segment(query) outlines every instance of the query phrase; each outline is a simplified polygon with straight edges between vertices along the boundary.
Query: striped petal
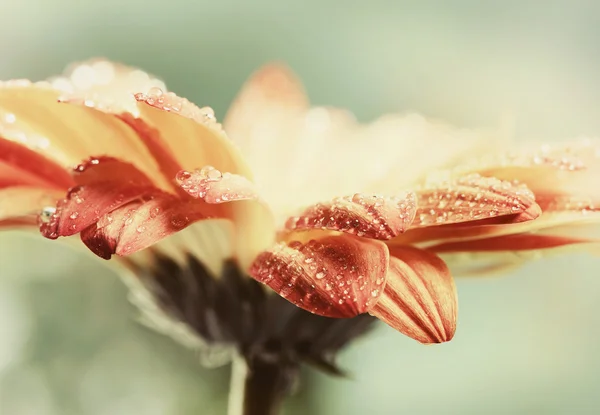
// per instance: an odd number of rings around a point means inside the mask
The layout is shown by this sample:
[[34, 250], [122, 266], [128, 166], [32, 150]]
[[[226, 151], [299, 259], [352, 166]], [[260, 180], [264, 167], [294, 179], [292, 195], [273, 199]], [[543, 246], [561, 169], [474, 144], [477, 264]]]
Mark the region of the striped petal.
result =
[[270, 287], [280, 295], [299, 307], [316, 314], [331, 317], [346, 318], [367, 312], [380, 296], [384, 288], [389, 256], [387, 248], [380, 242], [342, 234], [334, 236], [314, 232], [311, 237], [304, 235], [305, 241], [296, 240], [288, 243], [280, 243], [269, 250], [260, 254], [250, 269], [251, 276]]
[[81, 239], [92, 252], [104, 259], [110, 259], [112, 254], [123, 255], [129, 255], [152, 245], [164, 238], [187, 227], [194, 222], [207, 217], [203, 204], [199, 201], [191, 200], [183, 202], [177, 196], [159, 191], [147, 194], [117, 208], [102, 216], [94, 223], [81, 231]]
[[396, 247], [390, 251], [390, 262], [385, 289], [379, 300], [371, 309], [369, 313], [406, 335], [424, 344], [446, 342], [452, 339], [456, 330], [457, 310], [457, 295], [454, 282], [446, 265], [440, 258], [431, 253], [411, 247]]
[[11, 185], [28, 185], [56, 189], [67, 188], [74, 183], [68, 172], [53, 161], [34, 151], [20, 144], [0, 137], [0, 187], [7, 187]]
[[534, 219], [541, 214], [539, 207], [535, 202], [535, 196], [526, 186], [518, 185], [491, 177], [483, 177], [477, 174], [472, 174], [455, 180], [425, 187], [417, 192], [418, 196], [418, 209], [412, 228], [462, 223], [501, 218], [501, 223], [509, 222], [511, 223], [527, 221]]
[[40, 229], [44, 236], [51, 239], [76, 234], [91, 224], [97, 221], [104, 215], [119, 207], [147, 194], [157, 190], [152, 181], [133, 165], [110, 157], [97, 157], [79, 165], [74, 169], [76, 186], [71, 188], [64, 199], [57, 204], [56, 211], [48, 221], [42, 223]]
[[121, 120], [111, 115], [84, 106], [59, 103], [60, 92], [32, 84], [28, 86], [0, 86], [0, 134], [3, 138], [22, 144], [35, 151], [42, 153], [63, 167], [69, 169], [92, 154], [116, 157], [131, 163], [158, 183], [164, 185], [163, 179], [155, 174], [158, 170], [152, 157], [135, 132]]
[[393, 197], [386, 197], [371, 195], [356, 194], [350, 197], [336, 198], [330, 202], [317, 204], [308, 208], [298, 216], [290, 218], [286, 223], [286, 229], [292, 230], [321, 229], [339, 231], [369, 238], [386, 240], [394, 237], [407, 230], [413, 221], [416, 211], [415, 193], [406, 193], [406, 194]]

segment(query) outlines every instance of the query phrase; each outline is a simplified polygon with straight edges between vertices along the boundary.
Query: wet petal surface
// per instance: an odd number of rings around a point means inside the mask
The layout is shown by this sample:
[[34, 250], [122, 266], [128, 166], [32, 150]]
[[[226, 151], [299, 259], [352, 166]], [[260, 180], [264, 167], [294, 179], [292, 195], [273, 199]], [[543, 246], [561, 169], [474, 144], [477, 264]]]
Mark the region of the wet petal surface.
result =
[[290, 230], [313, 229], [325, 229], [339, 231], [375, 239], [391, 239], [408, 229], [414, 219], [416, 211], [416, 200], [414, 192], [392, 197], [386, 197], [371, 195], [354, 194], [354, 196], [339, 198], [327, 203], [319, 203], [308, 208], [298, 216], [290, 218], [285, 225]]
[[333, 236], [321, 235], [321, 237], [304, 242], [296, 241], [278, 244], [271, 249], [259, 255], [250, 270], [251, 276], [270, 287], [280, 295], [296, 305], [310, 312], [328, 317], [347, 318], [366, 312], [378, 299], [384, 289], [388, 260], [388, 250], [384, 244], [377, 241], [358, 238], [347, 235], [339, 235]]

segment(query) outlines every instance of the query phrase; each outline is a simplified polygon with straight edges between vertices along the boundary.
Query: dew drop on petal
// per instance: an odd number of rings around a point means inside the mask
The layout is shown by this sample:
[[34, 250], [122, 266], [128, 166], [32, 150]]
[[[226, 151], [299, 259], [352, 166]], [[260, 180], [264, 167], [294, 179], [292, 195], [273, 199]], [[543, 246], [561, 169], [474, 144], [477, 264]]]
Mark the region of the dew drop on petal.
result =
[[54, 207], [48, 206], [43, 208], [39, 216], [39, 218], [40, 222], [45, 223], [49, 223], [52, 219], [56, 212], [56, 208]]

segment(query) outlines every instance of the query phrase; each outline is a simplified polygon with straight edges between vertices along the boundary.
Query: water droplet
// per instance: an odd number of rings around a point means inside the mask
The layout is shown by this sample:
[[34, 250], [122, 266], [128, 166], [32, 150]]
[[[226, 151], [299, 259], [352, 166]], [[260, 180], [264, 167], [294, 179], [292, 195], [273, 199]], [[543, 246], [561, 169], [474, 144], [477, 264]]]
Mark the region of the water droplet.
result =
[[184, 170], [180, 171], [179, 171], [176, 176], [176, 179], [179, 183], [184, 182], [190, 179], [191, 179], [192, 175], [193, 174], [188, 171]]
[[208, 179], [209, 180], [218, 180], [222, 178], [222, 173], [218, 170], [215, 168], [211, 166], [204, 166], [200, 171], [200, 175]]
[[48, 206], [43, 208], [39, 216], [40, 221], [43, 223], [49, 223], [56, 212], [56, 208]]

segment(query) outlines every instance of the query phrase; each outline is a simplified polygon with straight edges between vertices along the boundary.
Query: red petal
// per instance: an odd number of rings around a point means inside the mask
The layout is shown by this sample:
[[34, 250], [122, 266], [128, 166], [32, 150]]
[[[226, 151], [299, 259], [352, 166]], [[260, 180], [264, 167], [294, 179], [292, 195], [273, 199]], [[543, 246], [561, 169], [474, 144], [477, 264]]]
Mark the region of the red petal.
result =
[[597, 242], [589, 239], [556, 235], [518, 234], [495, 237], [484, 239], [450, 242], [432, 246], [430, 250], [436, 252], [472, 252], [495, 251], [518, 251], [544, 249], [553, 248], [568, 245], [584, 243]]
[[26, 185], [64, 189], [73, 185], [73, 180], [68, 171], [57, 164], [38, 153], [19, 144], [0, 137], [0, 187], [5, 187], [9, 185]]
[[150, 195], [122, 206], [101, 217], [98, 221], [81, 231], [81, 238], [88, 248], [104, 259], [110, 259], [112, 254], [123, 255], [128, 255], [148, 247], [160, 240], [172, 234], [185, 228], [194, 222], [207, 217], [204, 202], [192, 200], [184, 201], [173, 195], [158, 191]]
[[75, 164], [93, 154], [111, 156], [132, 163], [149, 176], [156, 173], [156, 165], [135, 133], [126, 125], [112, 115], [81, 105], [69, 105], [58, 102], [60, 92], [41, 85], [0, 87], [0, 106], [3, 112], [11, 117], [9, 122], [2, 125], [2, 137], [17, 143], [23, 144], [69, 169]]
[[229, 173], [223, 173], [211, 166], [207, 166], [193, 172], [182, 170], [177, 174], [176, 178], [183, 190], [192, 197], [202, 199], [207, 203], [216, 204], [240, 200], [257, 199], [257, 194], [253, 184], [249, 180], [242, 176]]
[[416, 211], [416, 202], [414, 193], [407, 193], [406, 195], [393, 197], [369, 196], [357, 194], [351, 197], [337, 198], [330, 202], [317, 204], [308, 208], [299, 216], [290, 218], [286, 223], [286, 227], [291, 230], [304, 229], [326, 229], [339, 231], [375, 239], [390, 239], [405, 231], [413, 221]]
[[172, 93], [164, 93], [156, 87], [146, 93], [139, 93], [135, 95], [138, 102], [139, 116], [148, 127], [160, 132], [160, 136], [163, 144], [174, 156], [183, 169], [192, 169], [198, 166], [212, 165], [221, 170], [251, 178], [250, 170], [240, 151], [225, 134], [216, 120], [213, 110], [207, 107], [200, 108], [184, 98], [178, 97]]
[[457, 308], [457, 294], [453, 279], [445, 263], [438, 257], [431, 253], [410, 247], [398, 247], [391, 251], [390, 262], [385, 289], [380, 299], [369, 312], [400, 332], [422, 343], [442, 343], [452, 339], [456, 330]]
[[[177, 174], [182, 168], [182, 167], [170, 150], [161, 139], [160, 132], [156, 129], [147, 124], [144, 120], [133, 117], [130, 113], [126, 113], [119, 116], [124, 122], [134, 129], [157, 163], [161, 172], [166, 180], [170, 183], [172, 183]], [[173, 186], [174, 189], [182, 193], [181, 189], [176, 186]]]
[[330, 317], [343, 318], [352, 317], [365, 312], [376, 302], [384, 287], [388, 261], [388, 250], [382, 242], [345, 235], [338, 236], [326, 236], [304, 243], [295, 241], [288, 244], [280, 243], [270, 250], [259, 255], [251, 267], [250, 274], [259, 281], [266, 284], [283, 297], [298, 306], [313, 313]]
[[557, 210], [552, 207], [556, 200], [563, 200], [571, 198], [589, 198], [600, 204], [600, 195], [597, 184], [597, 179], [600, 175], [600, 141], [583, 140], [578, 142], [564, 143], [552, 146], [546, 144], [543, 148], [512, 155], [504, 155], [490, 160], [484, 161], [474, 168], [482, 175], [497, 177], [504, 180], [516, 180], [527, 185], [536, 195], [536, 200], [543, 210]]
[[102, 157], [91, 159], [75, 168], [75, 180], [77, 185], [69, 191], [66, 198], [58, 203], [56, 212], [47, 223], [42, 223], [40, 229], [43, 235], [48, 238], [54, 239], [60, 236], [66, 236], [76, 234], [96, 221], [105, 214], [144, 195], [157, 190], [152, 182], [133, 165], [110, 157]]
[[460, 223], [500, 217], [508, 215], [511, 223], [526, 221], [534, 219], [541, 214], [539, 207], [535, 202], [534, 194], [524, 185], [517, 185], [491, 177], [483, 177], [477, 174], [462, 177], [453, 182], [441, 184], [424, 189], [418, 192], [418, 208], [415, 220], [412, 227], [422, 227]]

